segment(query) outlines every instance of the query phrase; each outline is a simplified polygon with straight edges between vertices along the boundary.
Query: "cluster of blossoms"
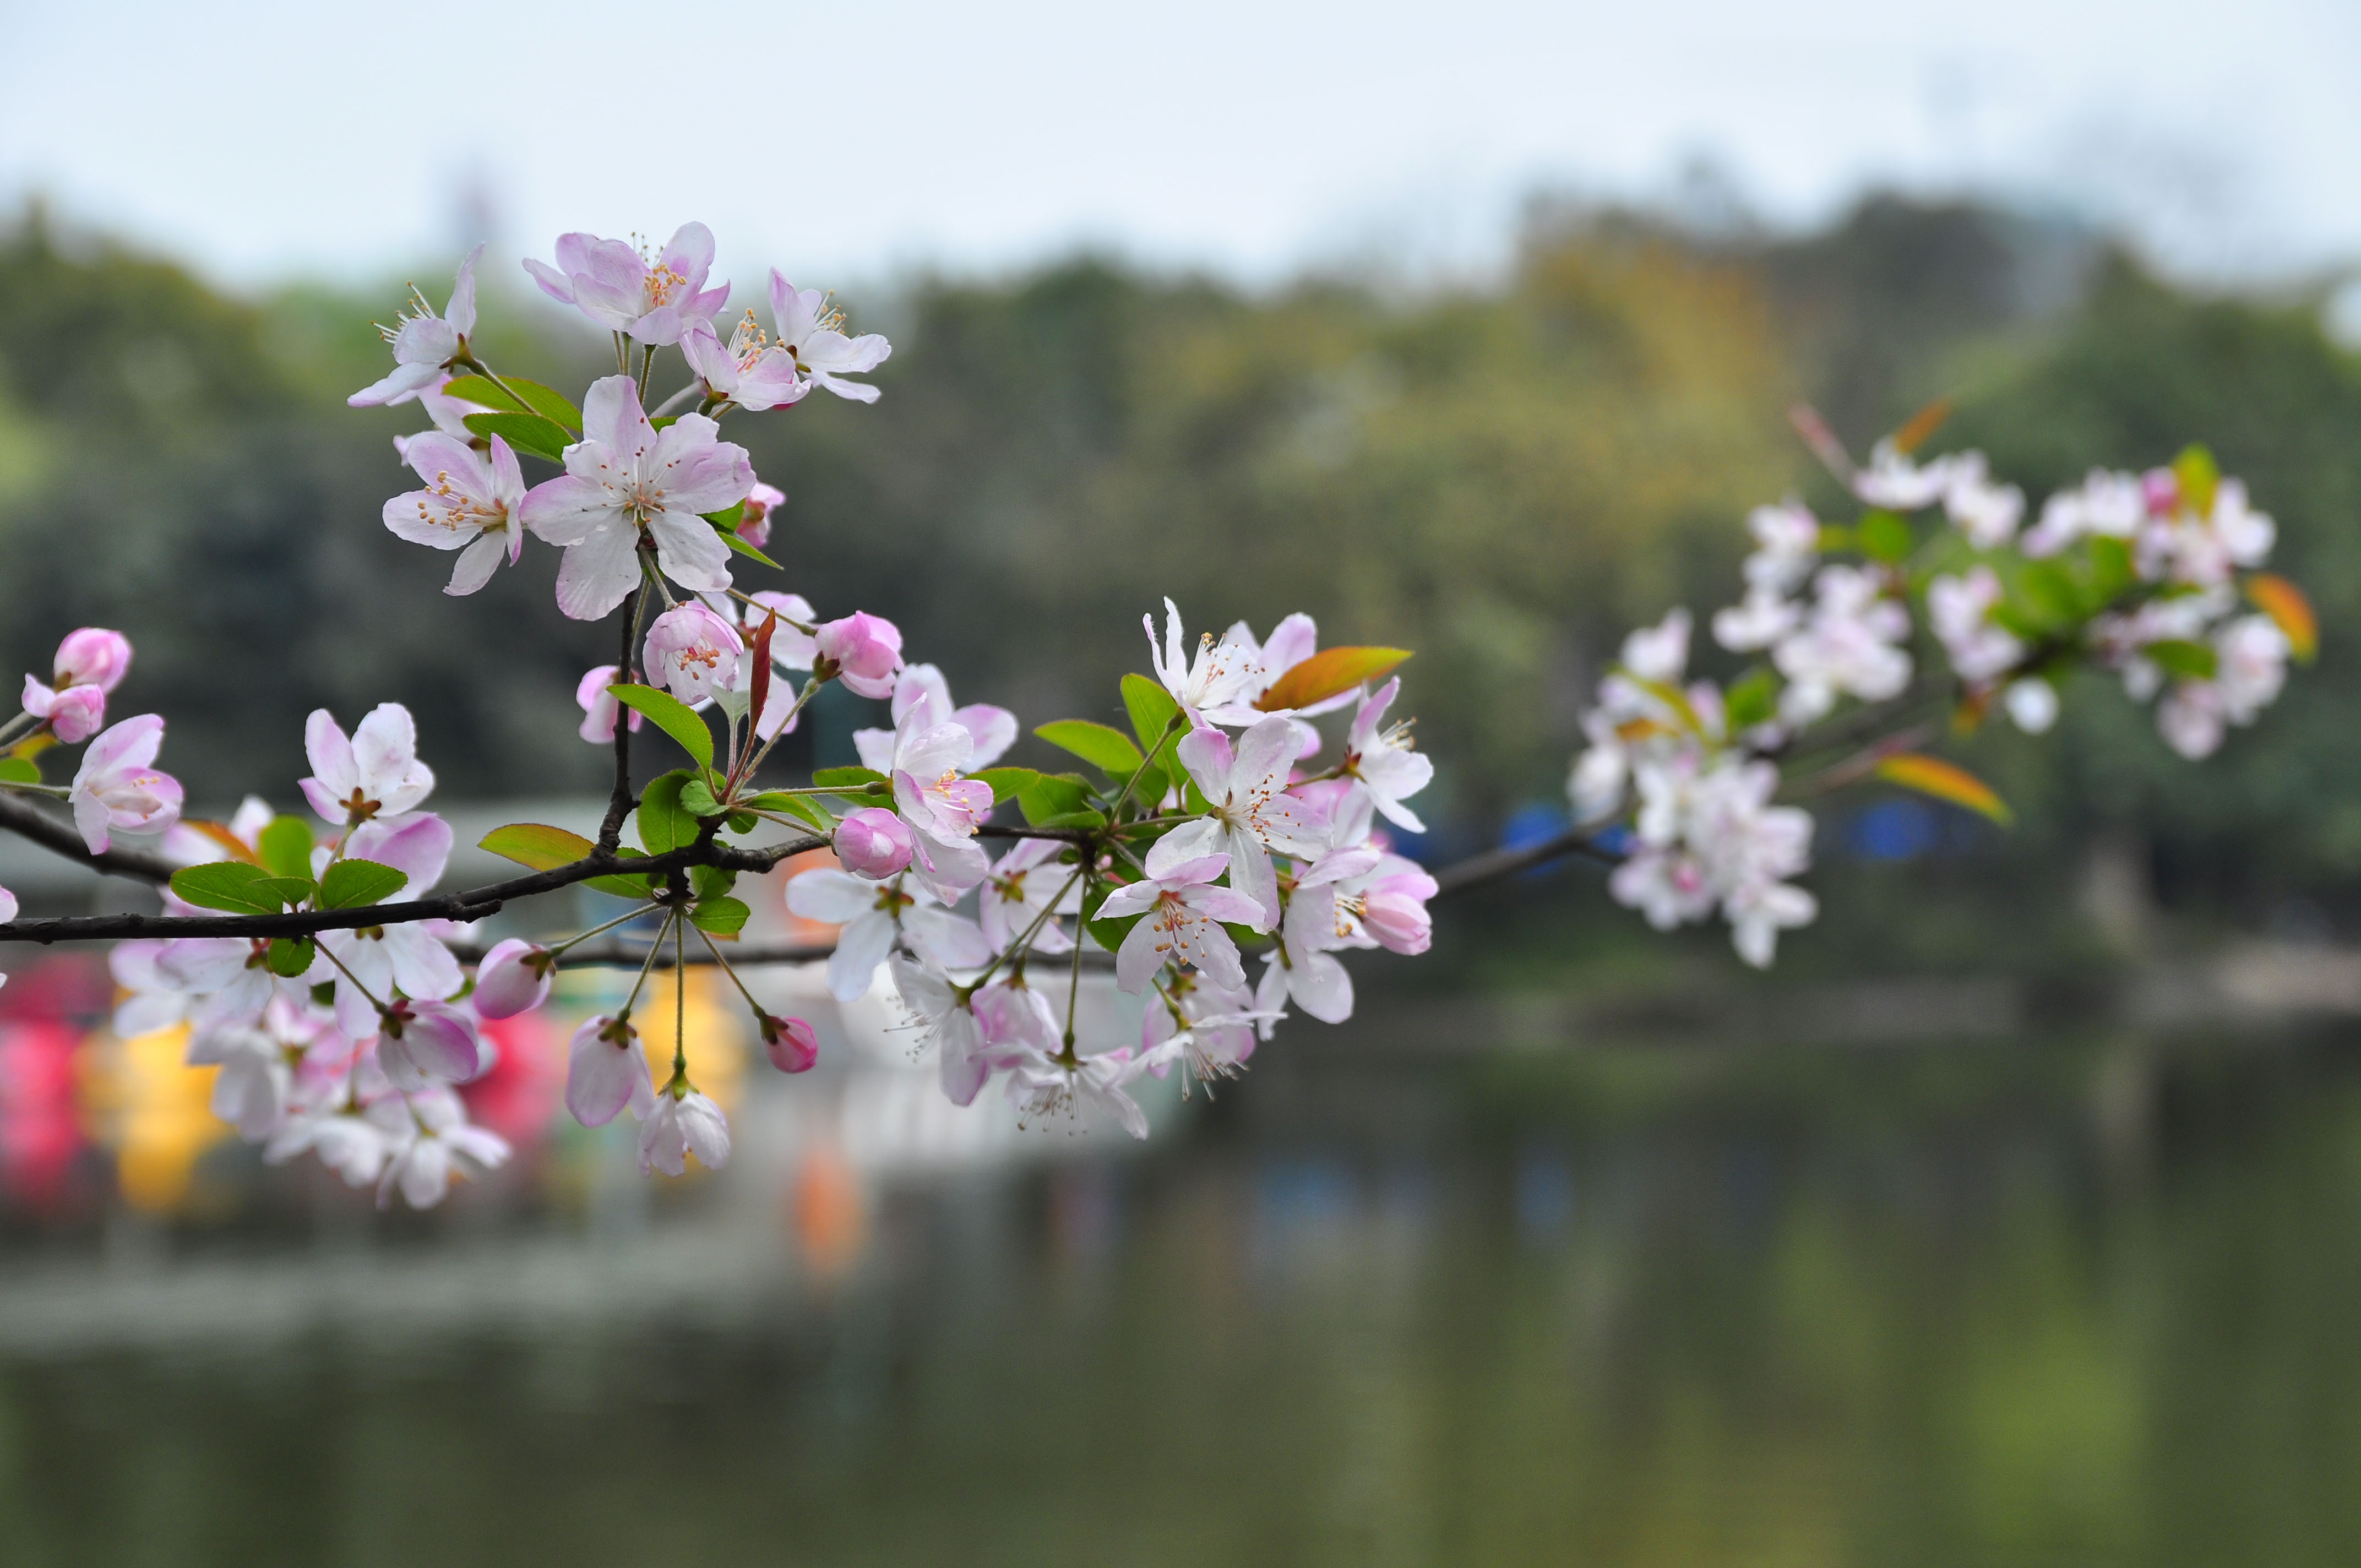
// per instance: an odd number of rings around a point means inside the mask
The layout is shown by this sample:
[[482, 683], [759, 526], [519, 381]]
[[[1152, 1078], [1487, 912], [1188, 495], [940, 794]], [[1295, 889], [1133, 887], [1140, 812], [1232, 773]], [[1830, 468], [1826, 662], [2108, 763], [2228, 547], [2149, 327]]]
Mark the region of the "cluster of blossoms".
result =
[[[1954, 728], [1970, 730], [1995, 706], [2028, 734], [2055, 724], [2065, 678], [2085, 663], [2118, 672], [2135, 701], [2158, 696], [2158, 729], [2173, 750], [2193, 760], [2218, 749], [2227, 726], [2249, 724], [2281, 690], [2290, 656], [2310, 657], [2315, 634], [2310, 611], [2294, 586], [2262, 572], [2276, 530], [2199, 447], [2143, 476], [2096, 471], [2081, 487], [2051, 497], [2029, 529], [2023, 490], [1996, 481], [1981, 452], [1918, 461], [1889, 440], [1862, 469], [1837, 464], [1864, 511], [1850, 525], [1828, 526], [1795, 499], [1752, 512], [1741, 600], [1710, 618], [1716, 643], [1758, 661], [1728, 685], [1687, 677], [1693, 618], [1683, 609], [1629, 638], [1600, 687], [1568, 785], [1578, 828], [1608, 833], [1602, 843], [1620, 856], [1609, 890], [1661, 930], [1722, 914], [1741, 956], [1759, 968], [1772, 962], [1778, 932], [1815, 918], [1812, 896], [1786, 881], [1808, 868], [1813, 819], [1777, 795], [1874, 777], [2001, 817], [2005, 809], [1982, 784], [1949, 763], [1908, 750], [1936, 733], [1931, 723], [1903, 729], [1804, 780], [1784, 782], [1781, 763], [1823, 752], [1839, 738], [1817, 729], [1844, 705], [1902, 724], [1911, 705], [1950, 709]], [[1913, 643], [1920, 602], [1932, 649]]]
[[[324, 709], [306, 725], [305, 818], [250, 799], [225, 823], [183, 820], [181, 785], [157, 769], [162, 718], [105, 719], [132, 650], [115, 631], [75, 631], [0, 732], [0, 787], [61, 801], [71, 822], [9, 799], [0, 823], [168, 884], [161, 921], [24, 922], [0, 889], [0, 936], [17, 940], [140, 932], [112, 953], [125, 1036], [185, 1025], [190, 1061], [216, 1067], [214, 1109], [275, 1161], [311, 1152], [347, 1181], [423, 1206], [509, 1157], [503, 1140], [468, 1119], [465, 1090], [492, 1067], [486, 1026], [544, 1005], [561, 963], [619, 961], [580, 944], [628, 926], [647, 938], [630, 992], [572, 1034], [565, 1103], [588, 1126], [632, 1115], [644, 1173], [727, 1163], [730, 1124], [688, 1076], [684, 986], [670, 1066], [647, 1059], [634, 1013], [658, 959], [714, 962], [738, 988], [773, 1065], [798, 1074], [819, 1055], [810, 1023], [768, 1013], [728, 959], [752, 914], [737, 879], [823, 848], [837, 861], [786, 883], [785, 909], [840, 927], [827, 978], [836, 998], [892, 998], [956, 1104], [972, 1104], [993, 1081], [1028, 1123], [1093, 1108], [1142, 1136], [1141, 1074], [1207, 1082], [1235, 1073], [1291, 1011], [1341, 1023], [1356, 1004], [1344, 951], [1425, 952], [1439, 882], [1394, 849], [1434, 770], [1393, 721], [1402, 650], [1321, 646], [1309, 616], [1188, 641], [1177, 606], [1146, 620], [1151, 675], [1122, 678], [1124, 728], [1066, 718], [1032, 731], [1082, 766], [1057, 773], [1002, 763], [1020, 727], [1002, 707], [957, 704], [942, 670], [906, 659], [899, 628], [864, 610], [825, 619], [797, 593], [740, 587], [732, 570], [782, 570], [784, 492], [761, 481], [719, 422], [791, 408], [817, 387], [865, 404], [886, 340], [849, 334], [826, 297], [770, 274], [768, 329], [751, 312], [723, 334], [710, 233], [689, 224], [658, 253], [577, 233], [526, 269], [543, 291], [611, 332], [617, 366], [581, 399], [490, 367], [475, 350], [477, 251], [438, 314], [422, 296], [387, 336], [396, 364], [355, 405], [417, 404], [430, 425], [395, 443], [422, 486], [385, 503], [383, 524], [401, 538], [458, 554], [446, 592], [475, 592], [533, 535], [560, 549], [554, 592], [566, 616], [620, 620], [617, 660], [583, 675], [580, 736], [613, 751], [616, 785], [597, 840], [542, 824], [510, 824], [481, 841], [532, 874], [432, 898], [454, 847], [406, 709], [381, 705], [347, 734]], [[1836, 743], [1830, 727], [1926, 699], [1971, 724], [1997, 704], [2028, 731], [2055, 720], [2059, 680], [2079, 661], [2117, 670], [2180, 751], [2201, 755], [2278, 694], [2289, 655], [2310, 652], [2310, 615], [2291, 585], [2257, 574], [2273, 530], [2199, 452], [2147, 477], [2098, 474], [2023, 529], [2025, 499], [1972, 453], [1918, 464], [1897, 441], [1846, 477], [1867, 511], [1832, 528], [1793, 502], [1755, 511], [1744, 597], [1708, 622], [1715, 641], [1756, 663], [1727, 685], [1692, 675], [1688, 612], [1631, 635], [1602, 687], [1571, 783], [1579, 837], [1616, 855], [1611, 892], [1663, 928], [1721, 915], [1749, 962], [1770, 963], [1780, 931], [1809, 922], [1810, 816], [1780, 799], [1784, 764]], [[889, 722], [855, 736], [860, 762], [787, 784], [761, 773], [829, 682], [881, 705]], [[581, 883], [623, 902], [623, 912], [566, 939], [477, 947], [473, 924], [517, 898]], [[1998, 804], [1970, 774], [1905, 749], [1906, 730], [1804, 783], [1876, 775], [1968, 804]], [[1081, 1038], [1082, 969], [1094, 952], [1144, 1010], [1137, 1037]], [[678, 747], [680, 764], [633, 783], [634, 732]], [[87, 743], [71, 784], [43, 782], [46, 751]], [[687, 380], [661, 400], [649, 397], [663, 349], [678, 349]]]

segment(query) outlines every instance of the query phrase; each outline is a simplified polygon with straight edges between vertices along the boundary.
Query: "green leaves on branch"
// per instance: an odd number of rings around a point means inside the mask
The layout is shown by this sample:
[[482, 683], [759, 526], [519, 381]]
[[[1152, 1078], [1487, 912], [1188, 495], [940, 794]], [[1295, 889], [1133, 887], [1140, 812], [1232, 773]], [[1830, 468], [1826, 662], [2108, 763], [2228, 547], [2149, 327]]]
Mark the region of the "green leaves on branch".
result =
[[1018, 797], [1042, 776], [1038, 771], [1020, 767], [998, 767], [983, 770], [972, 776], [992, 786], [995, 806]]
[[1915, 539], [1908, 522], [1901, 516], [1890, 510], [1872, 510], [1862, 516], [1854, 528], [1855, 541], [1860, 551], [1871, 559], [1888, 564], [1897, 564], [1908, 558], [1915, 547]]
[[1125, 674], [1121, 683], [1122, 696], [1129, 718], [1142, 751], [1153, 751], [1173, 721], [1182, 717], [1176, 702], [1159, 682], [1137, 673]]
[[865, 767], [838, 767], [817, 770], [812, 775], [815, 787], [841, 791], [847, 795], [883, 794], [884, 790], [873, 790], [868, 786], [887, 784], [888, 781], [884, 773]]
[[835, 824], [823, 809], [806, 797], [782, 792], [768, 792], [739, 801], [739, 805], [749, 810], [767, 811], [796, 817], [823, 834], [833, 833]]
[[1087, 781], [1078, 774], [1041, 774], [1016, 795], [1018, 806], [1028, 824], [1038, 827], [1100, 827], [1105, 825], [1104, 815], [1090, 807], [1091, 791]]
[[1777, 679], [1769, 667], [1757, 666], [1745, 676], [1730, 686], [1725, 695], [1725, 724], [1728, 734], [1735, 736], [1774, 718], [1777, 707]]
[[311, 826], [301, 817], [283, 815], [276, 817], [258, 834], [255, 851], [261, 863], [276, 877], [310, 879], [314, 839]]
[[735, 532], [727, 529], [719, 530], [722, 540], [733, 552], [749, 557], [775, 570], [784, 570], [777, 563], [762, 551], [742, 539]]
[[751, 917], [751, 908], [743, 902], [730, 896], [717, 896], [699, 901], [690, 914], [690, 922], [698, 928], [711, 935], [735, 938]]
[[658, 687], [633, 683], [618, 683], [606, 688], [620, 703], [642, 715], [677, 742], [703, 767], [711, 767], [713, 758], [713, 738], [703, 718]]
[[310, 878], [277, 878], [261, 866], [226, 861], [182, 868], [171, 876], [170, 885], [175, 894], [190, 905], [243, 916], [275, 915], [311, 897], [314, 887]]
[[1069, 719], [1044, 724], [1036, 729], [1035, 735], [1090, 762], [1110, 775], [1128, 776], [1142, 764], [1143, 755], [1128, 738], [1110, 727], [1087, 720]]
[[0, 782], [8, 783], [35, 784], [41, 782], [41, 774], [38, 764], [29, 758], [11, 757], [0, 757]]
[[498, 411], [536, 414], [577, 435], [583, 429], [582, 416], [571, 400], [556, 390], [540, 383], [514, 376], [503, 378], [507, 389], [518, 394], [514, 398], [499, 383], [480, 376], [467, 376], [453, 379], [444, 389], [446, 395]]
[[316, 952], [314, 941], [310, 936], [291, 938], [276, 938], [269, 943], [266, 957], [266, 965], [273, 974], [289, 979], [299, 978], [309, 970], [315, 959]]
[[[593, 856], [597, 849], [591, 840], [565, 829], [540, 824], [511, 824], [491, 830], [479, 843], [479, 848], [535, 871], [554, 871]], [[585, 885], [614, 896], [642, 900], [650, 897], [651, 886], [648, 877], [635, 873], [617, 873], [588, 879]], [[628, 849], [618, 851], [625, 858], [633, 857]]]
[[2141, 654], [2167, 674], [2183, 679], [2210, 680], [2217, 674], [2219, 660], [2215, 650], [2209, 644], [2191, 641], [2165, 640], [2146, 644], [2140, 650]]
[[695, 777], [685, 770], [675, 770], [650, 781], [642, 790], [635, 816], [637, 837], [649, 855], [660, 855], [695, 843], [700, 828], [696, 816], [685, 807], [682, 798], [685, 786]]
[[321, 908], [355, 908], [377, 904], [407, 885], [407, 873], [377, 862], [357, 859], [340, 861], [327, 868], [319, 883]]
[[534, 413], [494, 412], [466, 415], [464, 422], [470, 431], [482, 436], [500, 436], [513, 449], [555, 462], [562, 462], [565, 449], [573, 439], [564, 428], [549, 419]]

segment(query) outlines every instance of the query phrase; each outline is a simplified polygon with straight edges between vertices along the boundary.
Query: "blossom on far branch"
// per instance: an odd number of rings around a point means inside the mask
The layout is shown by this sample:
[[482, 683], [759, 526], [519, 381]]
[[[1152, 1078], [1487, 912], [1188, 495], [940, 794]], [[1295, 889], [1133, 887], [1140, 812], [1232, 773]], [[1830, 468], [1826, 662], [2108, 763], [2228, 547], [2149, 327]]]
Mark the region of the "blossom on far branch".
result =
[[184, 796], [180, 782], [152, 767], [161, 747], [165, 724], [159, 715], [142, 715], [117, 723], [98, 735], [87, 747], [67, 796], [76, 826], [92, 855], [107, 851], [113, 832], [158, 833], [170, 827], [178, 818]]
[[403, 313], [397, 327], [379, 329], [393, 351], [396, 368], [383, 378], [346, 399], [352, 407], [371, 407], [408, 401], [430, 387], [439, 385], [449, 367], [467, 354], [467, 338], [476, 326], [476, 288], [473, 270], [485, 247], [479, 243], [461, 263], [445, 311], [439, 317], [414, 288], [411, 293], [415, 311]]
[[664, 576], [690, 590], [719, 591], [730, 587], [729, 549], [704, 514], [725, 510], [743, 499], [754, 483], [745, 449], [719, 440], [714, 421], [690, 413], [657, 432], [642, 411], [633, 379], [618, 375], [593, 382], [584, 403], [585, 438], [566, 448], [566, 474], [527, 491], [521, 509], [522, 521], [539, 537], [566, 550], [556, 582], [560, 609], [573, 620], [597, 620], [612, 610], [642, 580], [641, 553], [647, 548]]
[[297, 784], [316, 814], [330, 823], [357, 825], [379, 817], [398, 816], [420, 805], [434, 788], [434, 772], [417, 758], [415, 723], [405, 706], [389, 702], [370, 710], [349, 738], [326, 708], [315, 709], [307, 719], [304, 748], [313, 772]]
[[[609, 688], [621, 679], [618, 665], [605, 664], [589, 669], [577, 684], [575, 701], [586, 716], [577, 731], [584, 740], [602, 745], [613, 742], [615, 727], [623, 710]], [[629, 729], [635, 733], [642, 728], [645, 717], [634, 708], [629, 712]]]
[[53, 662], [52, 681], [45, 684], [28, 673], [23, 685], [22, 706], [26, 713], [46, 721], [58, 740], [67, 745], [79, 744], [104, 728], [107, 696], [126, 674], [133, 654], [129, 641], [120, 632], [96, 628], [82, 628], [71, 633], [61, 641]]
[[866, 334], [851, 338], [841, 331], [845, 319], [821, 290], [797, 290], [774, 268], [770, 274], [769, 290], [779, 344], [810, 382], [853, 401], [874, 402], [881, 393], [874, 386], [844, 378], [873, 369], [891, 355], [890, 344], [881, 334]]

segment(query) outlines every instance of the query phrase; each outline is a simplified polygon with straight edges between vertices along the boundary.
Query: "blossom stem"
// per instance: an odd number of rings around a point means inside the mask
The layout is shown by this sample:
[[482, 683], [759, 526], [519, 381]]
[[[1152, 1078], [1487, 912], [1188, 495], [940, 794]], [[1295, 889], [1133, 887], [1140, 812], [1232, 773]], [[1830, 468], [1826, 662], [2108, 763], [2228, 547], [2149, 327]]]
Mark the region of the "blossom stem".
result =
[[1140, 778], [1156, 761], [1165, 749], [1187, 724], [1183, 716], [1177, 714], [1169, 720], [1164, 732], [1139, 766], [1126, 782], [1124, 791], [1108, 813], [1109, 821], [1114, 821], [1129, 799]]
[[44, 720], [28, 712], [24, 712], [0, 725], [0, 744], [12, 744], [23, 736], [38, 729]]
[[[760, 1014], [763, 1010], [708, 933], [697, 927], [700, 938], [711, 953], [716, 963], [730, 979], [749, 1004]], [[676, 958], [676, 970], [683, 962]]]
[[71, 792], [70, 786], [0, 779], [0, 788], [32, 794], [38, 794], [61, 799], [69, 797]]
[[[741, 590], [732, 587], [727, 590], [730, 597], [752, 609], [762, 609], [770, 613], [778, 613], [774, 607], [761, 604]], [[780, 612], [779, 619], [781, 622], [807, 635], [817, 635], [818, 629], [816, 625], [796, 620]]]
[[[661, 950], [665, 929], [661, 926], [654, 940], [651, 944], [632, 989], [618, 1016], [628, 1020], [652, 970], [656, 954]], [[667, 925], [678, 916], [675, 911], [667, 910]]]
[[1063, 1052], [1060, 1059], [1068, 1066], [1078, 1065], [1075, 1053], [1076, 1035], [1076, 1020], [1082, 969], [1082, 940], [1078, 931], [1072, 950], [1073, 956], [1070, 985], [1069, 1008], [1063, 1037]]
[[[787, 731], [789, 726], [804, 706], [812, 698], [822, 684], [817, 676], [809, 677], [785, 717], [782, 718], [780, 727], [763, 745], [745, 770], [741, 782], [751, 779], [773, 749]], [[818, 793], [821, 792], [799, 791], [788, 793]], [[758, 725], [759, 715], [753, 718]]]
[[[600, 851], [610, 854], [619, 847], [621, 827], [634, 802], [631, 783], [629, 716], [617, 706], [613, 739], [614, 777], [609, 807], [597, 841]], [[626, 595], [621, 620], [621, 643], [616, 668], [618, 684], [631, 683], [631, 654], [638, 630], [638, 620], [642, 600], [640, 589], [635, 588]]]
[[550, 947], [547, 950], [553, 958], [559, 957], [580, 943], [640, 917], [650, 910], [661, 906], [652, 902], [638, 906], [609, 921], [586, 930]]
[[674, 1080], [677, 1082], [686, 1080], [686, 992], [687, 981], [685, 960], [685, 938], [686, 916], [675, 910], [673, 923], [675, 951], [675, 1047], [674, 1058]]
[[520, 394], [486, 364], [469, 351], [465, 353], [456, 361], [489, 381], [511, 398], [522, 410], [528, 412], [535, 411], [533, 404]]
[[[1086, 859], [1065, 882], [1027, 927], [1004, 953], [997, 955], [974, 981], [961, 989], [966, 995], [972, 996], [987, 983], [1002, 964], [1013, 957], [1029, 951], [1030, 944], [1061, 903], [1066, 894], [1083, 874], [1088, 863]], [[1078, 952], [1081, 945], [1079, 933], [1075, 946]]]
[[381, 1017], [390, 1016], [390, 1004], [377, 999], [325, 944], [315, 944], [315, 950], [326, 957], [334, 967], [369, 1002]]
[[663, 416], [670, 412], [678, 405], [696, 392], [700, 383], [693, 378], [691, 382], [673, 394], [648, 415], [651, 419]]

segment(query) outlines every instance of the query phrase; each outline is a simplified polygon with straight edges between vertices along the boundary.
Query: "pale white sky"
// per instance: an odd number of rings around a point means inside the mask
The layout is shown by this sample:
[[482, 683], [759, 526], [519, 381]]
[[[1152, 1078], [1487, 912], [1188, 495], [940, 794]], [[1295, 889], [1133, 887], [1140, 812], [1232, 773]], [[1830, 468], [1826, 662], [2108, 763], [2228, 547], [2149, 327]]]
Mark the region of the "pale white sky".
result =
[[67, 214], [170, 252], [236, 283], [311, 273], [357, 280], [455, 251], [475, 192], [496, 220], [494, 264], [546, 252], [563, 228], [660, 236], [694, 216], [719, 236], [723, 273], [749, 286], [774, 261], [800, 283], [838, 284], [920, 265], [996, 269], [1092, 241], [1161, 264], [1205, 265], [1252, 281], [1343, 256], [1396, 258], [1412, 269], [1477, 265], [1499, 253], [1523, 194], [1543, 184], [1614, 196], [1664, 194], [1700, 155], [1720, 165], [1776, 220], [1809, 221], [1872, 181], [1927, 191], [2004, 190], [2128, 225], [2177, 269], [2209, 276], [2275, 275], [2361, 256], [2361, 6], [2344, 0], [2074, 4], [2072, 0], [1708, 0], [1695, 5], [1398, 4], [402, 4], [41, 5], [0, 4], [9, 91], [0, 96], [0, 203], [42, 191]]

